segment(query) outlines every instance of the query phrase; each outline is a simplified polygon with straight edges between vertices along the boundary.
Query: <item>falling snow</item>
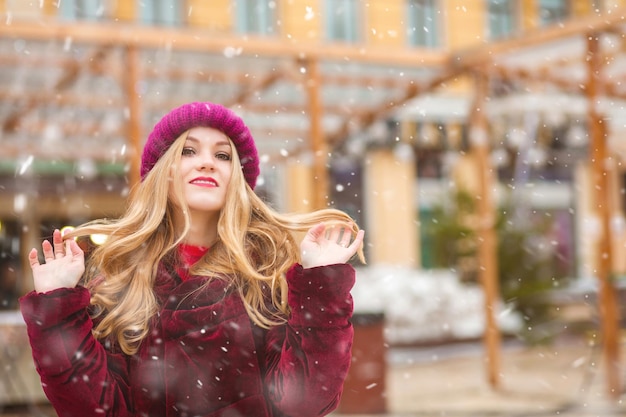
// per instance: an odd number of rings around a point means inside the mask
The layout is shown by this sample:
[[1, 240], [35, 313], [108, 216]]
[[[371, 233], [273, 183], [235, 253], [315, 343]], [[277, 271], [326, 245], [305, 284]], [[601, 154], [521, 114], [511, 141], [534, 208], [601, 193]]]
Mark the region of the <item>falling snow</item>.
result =
[[[613, 96], [587, 100], [586, 64], [592, 56], [579, 43], [597, 38], [583, 34], [571, 42], [558, 32], [554, 45], [489, 52], [489, 69], [503, 76], [492, 78], [486, 103], [471, 107], [474, 97], [454, 97], [461, 74], [438, 84], [441, 95], [428, 85], [446, 72], [442, 66], [422, 65], [419, 51], [410, 66], [405, 63], [414, 53], [404, 53], [403, 64], [360, 66], [362, 58], [376, 49], [360, 45], [362, 34], [377, 39], [396, 39], [420, 48], [444, 47], [439, 22], [452, 17], [475, 21], [477, 16], [471, 2], [454, 2], [447, 11], [427, 9], [430, 2], [407, 2], [425, 18], [415, 22], [403, 14], [401, 27], [357, 26], [368, 19], [351, 19], [349, 1], [340, 1], [334, 13], [315, 5], [297, 9], [307, 26], [333, 20], [341, 30], [332, 35], [359, 51], [357, 60], [347, 56], [322, 62], [319, 94], [325, 108], [320, 125], [327, 138], [344, 131], [339, 148], [319, 153], [302, 152], [310, 131], [307, 88], [315, 85], [312, 68], [302, 63], [311, 57], [290, 52], [285, 60], [269, 58], [237, 42], [199, 53], [184, 52], [170, 39], [140, 53], [144, 75], [130, 90], [142, 100], [142, 128], [152, 125], [158, 109], [194, 96], [231, 102], [252, 124], [261, 149], [262, 175], [257, 184], [278, 206], [286, 204], [284, 193], [277, 191], [289, 177], [283, 163], [297, 160], [303, 167], [322, 154], [330, 166], [348, 164], [346, 177], [331, 178], [330, 193], [324, 200], [361, 216], [364, 229], [373, 228], [364, 199], [372, 199], [393, 206], [395, 197], [388, 189], [369, 190], [351, 164], [365, 170], [372, 150], [389, 150], [396, 164], [416, 167], [416, 212], [427, 212], [438, 195], [456, 188], [451, 179], [455, 167], [465, 162], [473, 146], [490, 146], [488, 172], [497, 176], [509, 175], [511, 180], [495, 187], [497, 200], [511, 195], [519, 205], [517, 215], [561, 219], [567, 213], [569, 231], [555, 230], [554, 236], [529, 238], [529, 245], [541, 254], [577, 264], [566, 271], [577, 278], [568, 288], [550, 275], [557, 297], [597, 295], [596, 267], [585, 254], [593, 249], [588, 242], [599, 239], [605, 225], [595, 213], [597, 198], [585, 191], [589, 178], [579, 180], [582, 170], [592, 166], [588, 114], [590, 108], [600, 112], [610, 154], [600, 165], [608, 170], [615, 192], [610, 204], [617, 207], [606, 223], [618, 242], [615, 253], [604, 251], [599, 257], [623, 265], [621, 250], [626, 224], [622, 211], [625, 116], [623, 98], [622, 26], [600, 34], [607, 73], [605, 89]], [[2, 144], [9, 150], [7, 180], [0, 185], [8, 212], [18, 219], [32, 222], [10, 231], [19, 238], [9, 239], [2, 256], [24, 252], [22, 236], [32, 237], [60, 219], [42, 219], [37, 211], [46, 194], [58, 197], [54, 203], [64, 207], [62, 216], [80, 222], [100, 207], [86, 198], [91, 189], [104, 190], [118, 202], [129, 195], [130, 162], [139, 152], [127, 139], [128, 122], [137, 117], [127, 102], [123, 79], [130, 66], [125, 47], [91, 45], [67, 35], [56, 39], [2, 38], [4, 61], [18, 60], [18, 65], [1, 74], [6, 82], [0, 117], [20, 115], [14, 129], [2, 128]], [[353, 293], [356, 314], [383, 313], [385, 346], [442, 344], [479, 339], [485, 332], [485, 293], [479, 284], [464, 282], [456, 269], [421, 269], [378, 264], [357, 267], [357, 280]], [[584, 380], [573, 383], [572, 369], [594, 376], [599, 372], [594, 358], [548, 349], [523, 359], [535, 363], [558, 362], [560, 372], [552, 379], [529, 374], [533, 389], [518, 407], [535, 407], [530, 415], [546, 411], [547, 398], [558, 398], [559, 383], [568, 387], [568, 396], [552, 414], [565, 416], [579, 392], [588, 415], [611, 414], [586, 405], [593, 402]], [[390, 365], [402, 363], [405, 385], [393, 386], [401, 393], [414, 382], [426, 380], [425, 385], [404, 394], [417, 398], [421, 415], [432, 410], [428, 380], [444, 380], [446, 393], [477, 393], [481, 388], [474, 385], [460, 387], [456, 367], [449, 377], [444, 368], [433, 374], [411, 367], [422, 360], [440, 363], [445, 348], [390, 355]], [[529, 326], [512, 304], [498, 298], [494, 313], [499, 329], [506, 335], [542, 330], [536, 325]], [[35, 1], [22, 4], [39, 18], [50, 4], [73, 20], [79, 18], [70, 1]], [[113, 23], [106, 2], [78, 2], [91, 7], [88, 18]], [[470, 129], [465, 124], [473, 111], [488, 118], [489, 128]], [[171, 6], [160, 19], [193, 17], [200, 9], [189, 6], [178, 17]], [[19, 24], [24, 13], [5, 11], [3, 22], [6, 27]], [[468, 34], [465, 41], [483, 44], [490, 29]], [[455, 60], [460, 69], [472, 57], [461, 54], [441, 57], [442, 62]], [[450, 414], [468, 413], [467, 403], [449, 401]], [[459, 137], [442, 125], [446, 117], [463, 126]], [[280, 34], [297, 46], [304, 35], [293, 32]], [[275, 13], [290, 2], [267, 2], [267, 11]], [[490, 392], [489, 399], [518, 406], [515, 398], [498, 398]], [[370, 392], [380, 388], [383, 383], [373, 382], [358, 387]], [[515, 371], [502, 370], [504, 377], [524, 371], [525, 363], [520, 361]], [[553, 19], [552, 11], [543, 7], [536, 19]], [[593, 2], [609, 10], [619, 2]], [[588, 336], [593, 354], [599, 335]], [[482, 369], [469, 367], [474, 383]], [[277, 31], [286, 23], [277, 18], [272, 30]], [[144, 14], [154, 3], [139, 2]], [[225, 354], [236, 349], [234, 345], [217, 349]], [[567, 22], [557, 22], [553, 28], [571, 28]], [[5, 321], [16, 327], [15, 317], [8, 314]], [[404, 102], [414, 87], [420, 94]], [[309, 208], [314, 202], [303, 197], [302, 205]], [[41, 170], [53, 173], [54, 185]], [[44, 225], [32, 225], [33, 219], [49, 222]], [[410, 227], [426, 223], [417, 217]], [[206, 387], [201, 380], [195, 381], [199, 390]], [[85, 353], [77, 351], [73, 359], [81, 359]], [[158, 24], [181, 24], [173, 19]], [[13, 363], [0, 364], [11, 372]], [[2, 240], [10, 232], [0, 228]], [[530, 414], [514, 409], [511, 415]], [[254, 113], [265, 106], [272, 111]], [[317, 45], [311, 56], [322, 53]], [[89, 382], [86, 374], [75, 378]], [[433, 415], [446, 415], [436, 408]], [[623, 396], [614, 406], [623, 406]], [[5, 8], [20, 2], [6, 2]], [[107, 411], [97, 407], [96, 415]]]

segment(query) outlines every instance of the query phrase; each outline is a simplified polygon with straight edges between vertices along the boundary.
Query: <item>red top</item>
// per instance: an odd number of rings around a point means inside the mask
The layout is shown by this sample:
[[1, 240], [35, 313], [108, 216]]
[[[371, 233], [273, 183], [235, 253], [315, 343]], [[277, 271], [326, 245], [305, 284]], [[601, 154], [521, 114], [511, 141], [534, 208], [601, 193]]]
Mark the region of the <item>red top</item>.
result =
[[182, 281], [186, 281], [189, 277], [189, 268], [201, 259], [204, 254], [208, 251], [209, 247], [191, 245], [185, 244], [179, 244], [179, 252], [182, 263], [176, 270]]

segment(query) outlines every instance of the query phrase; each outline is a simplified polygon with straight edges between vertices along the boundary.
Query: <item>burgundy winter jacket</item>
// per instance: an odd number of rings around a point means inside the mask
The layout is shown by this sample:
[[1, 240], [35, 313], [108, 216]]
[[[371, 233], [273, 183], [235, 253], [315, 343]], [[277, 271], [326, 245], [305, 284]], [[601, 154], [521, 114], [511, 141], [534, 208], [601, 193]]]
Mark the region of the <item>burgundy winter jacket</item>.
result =
[[213, 280], [206, 290], [193, 292], [205, 282], [201, 277], [192, 277], [184, 281], [161, 266], [155, 289], [161, 303], [161, 308], [137, 354], [130, 356], [124, 354], [114, 345], [99, 342], [92, 335], [92, 322], [88, 314], [90, 294], [86, 288], [59, 289], [43, 294], [32, 292], [21, 298], [20, 305], [26, 323], [35, 362], [45, 392], [60, 417], [116, 416], [151, 417], [171, 416], [190, 417], [323, 416], [336, 409], [350, 362], [353, 331], [350, 321], [353, 305], [350, 293], [355, 277], [354, 269], [348, 263], [307, 269], [295, 264], [287, 273], [288, 303], [292, 311], [287, 324], [265, 330], [252, 323], [237, 292], [229, 287], [226, 280]]

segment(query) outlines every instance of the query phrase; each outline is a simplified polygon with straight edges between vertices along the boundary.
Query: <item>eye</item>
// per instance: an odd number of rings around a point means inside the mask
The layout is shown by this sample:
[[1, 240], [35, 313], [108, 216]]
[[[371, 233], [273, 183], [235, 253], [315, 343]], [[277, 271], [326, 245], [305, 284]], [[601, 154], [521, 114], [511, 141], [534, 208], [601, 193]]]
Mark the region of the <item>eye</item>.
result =
[[216, 158], [222, 160], [226, 161], [230, 161], [231, 159], [231, 155], [225, 152], [221, 152], [216, 154]]
[[184, 147], [182, 150], [181, 156], [182, 155], [184, 156], [195, 155], [195, 153], [196, 153], [194, 148], [188, 147]]

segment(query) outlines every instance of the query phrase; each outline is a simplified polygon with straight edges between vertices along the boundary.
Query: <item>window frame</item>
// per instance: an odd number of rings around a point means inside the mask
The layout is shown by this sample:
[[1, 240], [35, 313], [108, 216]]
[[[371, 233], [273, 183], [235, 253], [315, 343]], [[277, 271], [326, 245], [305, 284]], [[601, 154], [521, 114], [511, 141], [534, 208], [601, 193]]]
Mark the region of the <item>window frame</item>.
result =
[[[435, 48], [441, 45], [440, 27], [441, 27], [438, 10], [439, 0], [406, 0], [405, 4], [407, 17], [406, 28], [406, 32], [407, 44], [412, 47], [420, 47]], [[416, 9], [421, 5], [418, 3], [425, 3], [423, 21], [419, 22], [416, 15]], [[418, 35], [417, 27], [419, 23], [429, 35], [424, 36], [423, 43]], [[430, 24], [427, 23], [430, 18]]]
[[[279, 2], [276, 0], [235, 0], [235, 23], [236, 31], [241, 34], [251, 34], [267, 36], [273, 36], [278, 35], [279, 29]], [[252, 16], [258, 17], [252, 20], [248, 19]], [[250, 22], [257, 22], [257, 25], [251, 25]], [[250, 8], [254, 9], [251, 15]]]
[[[519, 28], [519, 19], [518, 21], [519, 12], [518, 7], [519, 3], [514, 0], [488, 0], [487, 7], [487, 17], [488, 37], [490, 41], [504, 39], [518, 32]], [[501, 18], [506, 16], [506, 22]], [[499, 12], [499, 9], [506, 13]], [[495, 3], [503, 3], [500, 5]], [[497, 27], [497, 31], [493, 29]]]
[[[60, 2], [59, 9], [59, 15], [68, 20], [85, 20], [98, 21], [108, 18], [107, 9], [107, 2], [104, 0], [64, 0]], [[98, 14], [99, 9], [102, 9], [102, 13]]]
[[[143, 23], [156, 26], [162, 26], [171, 27], [184, 26], [186, 23], [183, 12], [186, 5], [186, 1], [174, 0], [137, 0], [138, 10], [138, 19]], [[175, 11], [173, 17], [165, 19], [164, 16], [167, 16], [168, 7]]]
[[[569, 18], [571, 14], [571, 9], [568, 0], [537, 0], [537, 12], [539, 25], [542, 27], [561, 22]], [[556, 2], [560, 3], [558, 5], [546, 4], [547, 3], [556, 3]]]
[[[358, 0], [326, 0], [325, 5], [324, 26], [326, 39], [331, 42], [342, 42], [355, 44], [362, 42], [364, 38], [363, 33], [363, 16], [362, 3]], [[336, 13], [337, 6], [348, 6], [348, 9], [341, 21], [335, 19], [338, 13]], [[338, 33], [337, 27], [339, 22], [343, 29], [343, 33]]]

